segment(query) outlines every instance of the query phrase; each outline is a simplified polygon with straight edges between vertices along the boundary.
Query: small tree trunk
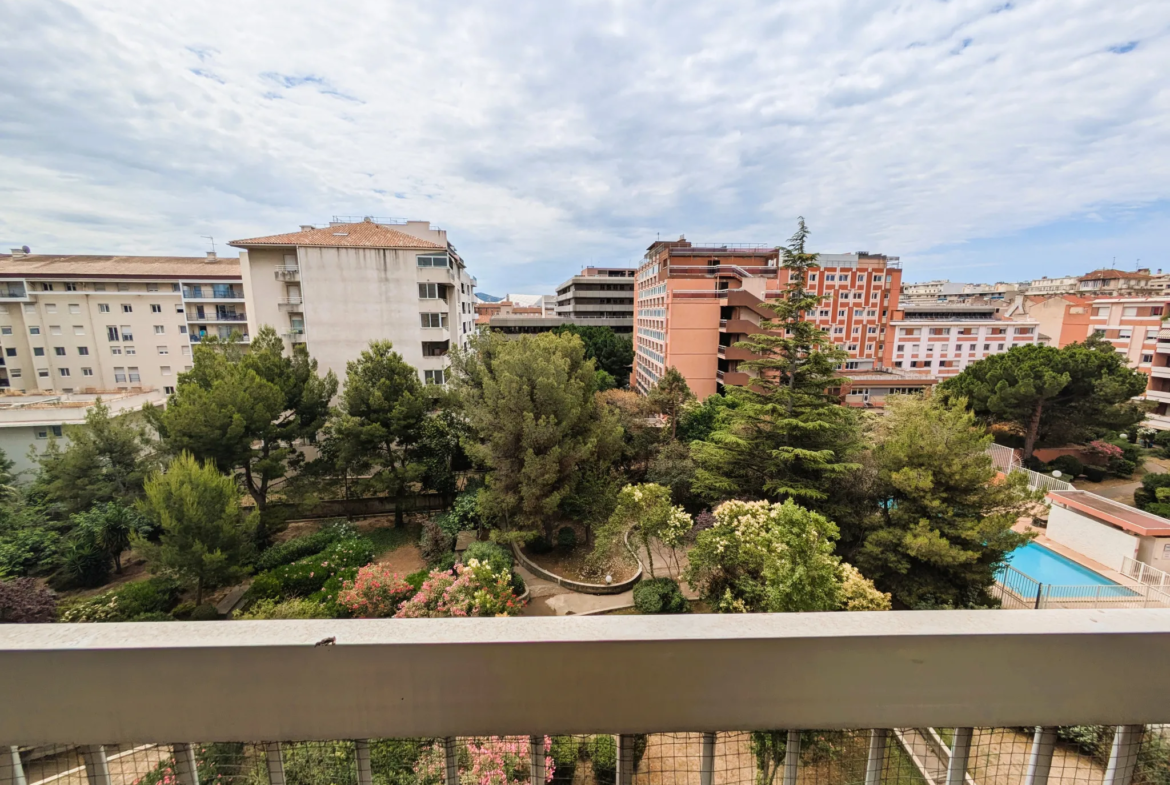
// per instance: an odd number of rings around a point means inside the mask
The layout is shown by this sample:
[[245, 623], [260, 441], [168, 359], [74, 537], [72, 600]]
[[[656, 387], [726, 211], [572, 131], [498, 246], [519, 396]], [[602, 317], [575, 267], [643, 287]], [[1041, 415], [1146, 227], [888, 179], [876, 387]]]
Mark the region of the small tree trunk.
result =
[[120, 551], [117, 553], [113, 554], [113, 558], [115, 565], [115, 570], [117, 574], [122, 574], [121, 553]]
[[1023, 455], [1023, 459], [1026, 460], [1032, 457], [1034, 446], [1038, 436], [1038, 431], [1042, 413], [1043, 401], [1041, 400], [1036, 403], [1035, 408], [1029, 422], [1026, 434]]
[[196, 602], [196, 606], [201, 605], [203, 596], [204, 584], [202, 576], [197, 579]]

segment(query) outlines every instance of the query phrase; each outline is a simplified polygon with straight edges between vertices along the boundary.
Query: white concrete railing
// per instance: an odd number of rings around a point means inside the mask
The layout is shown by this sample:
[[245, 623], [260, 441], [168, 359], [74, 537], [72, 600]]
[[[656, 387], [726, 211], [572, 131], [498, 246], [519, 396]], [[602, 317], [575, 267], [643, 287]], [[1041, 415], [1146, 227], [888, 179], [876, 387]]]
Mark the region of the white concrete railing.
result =
[[1163, 589], [1170, 589], [1170, 574], [1151, 566], [1135, 560], [1129, 557], [1123, 557], [1121, 570], [1122, 574], [1142, 584]]
[[995, 467], [1006, 475], [1015, 472], [1021, 472], [1026, 473], [1029, 487], [1034, 490], [1042, 490], [1046, 492], [1054, 490], [1075, 490], [1074, 486], [1069, 482], [1024, 468], [1019, 462], [1015, 450], [1005, 446], [992, 443], [987, 450]]

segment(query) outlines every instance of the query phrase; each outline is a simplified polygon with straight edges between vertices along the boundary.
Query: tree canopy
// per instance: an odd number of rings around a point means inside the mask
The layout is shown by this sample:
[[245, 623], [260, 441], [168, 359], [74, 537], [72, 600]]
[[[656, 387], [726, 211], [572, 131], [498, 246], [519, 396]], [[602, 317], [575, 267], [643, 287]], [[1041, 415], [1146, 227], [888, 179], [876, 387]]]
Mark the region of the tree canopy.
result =
[[578, 336], [583, 341], [586, 358], [594, 360], [596, 370], [608, 374], [616, 386], [624, 388], [628, 386], [633, 360], [633, 345], [631, 337], [617, 334], [611, 327], [591, 325], [565, 324], [555, 327], [553, 332], [560, 335], [569, 334]]
[[670, 425], [672, 440], [677, 438], [679, 420], [687, 404], [695, 399], [694, 395], [686, 381], [685, 377], [675, 368], [671, 366], [666, 369], [662, 376], [648, 393], [647, 397], [650, 405], [654, 411], [667, 417]]
[[779, 500], [792, 498], [815, 508], [827, 502], [836, 484], [857, 467], [852, 458], [858, 448], [856, 415], [828, 391], [838, 384], [834, 371], [848, 358], [845, 352], [833, 346], [828, 335], [804, 317], [823, 299], [805, 289], [808, 272], [816, 267], [817, 255], [804, 250], [808, 232], [802, 218], [797, 231], [783, 250], [783, 267], [788, 273], [788, 286], [780, 299], [760, 305], [776, 315], [764, 324], [766, 330], [734, 345], [759, 355], [759, 359], [739, 363], [755, 374], [747, 386], [728, 385], [725, 394], [732, 403], [716, 417], [714, 427], [705, 440], [691, 443], [696, 466], [695, 491], [709, 499], [741, 498]]
[[453, 353], [453, 382], [461, 400], [463, 412], [478, 438], [468, 443], [469, 454], [492, 470], [480, 500], [484, 512], [501, 520], [505, 529], [535, 531], [553, 526], [561, 503], [572, 493], [581, 475], [609, 465], [621, 449], [621, 429], [613, 412], [598, 401], [593, 361], [586, 358], [583, 342], [575, 335], [547, 333], [512, 340], [489, 332], [473, 338], [470, 351]]
[[1034, 500], [1018, 474], [1001, 481], [986, 450], [992, 439], [960, 400], [945, 402], [932, 398], [894, 396], [886, 400], [887, 414], [876, 422], [873, 455], [877, 473], [878, 510], [863, 522], [854, 562], [881, 588], [906, 607], [982, 607], [995, 604], [988, 592], [1006, 555], [1029, 539], [1011, 529]]
[[1141, 406], [1132, 399], [1146, 390], [1147, 376], [1127, 367], [1124, 356], [1115, 351], [1112, 345], [1100, 339], [1091, 339], [1060, 348], [1038, 345], [1019, 346], [971, 364], [963, 372], [939, 385], [939, 394], [948, 401], [963, 398], [977, 415], [989, 422], [1007, 423], [1017, 427], [1024, 437], [1024, 459], [1030, 458], [1037, 443], [1061, 444], [1087, 441], [1134, 425], [1145, 416]]

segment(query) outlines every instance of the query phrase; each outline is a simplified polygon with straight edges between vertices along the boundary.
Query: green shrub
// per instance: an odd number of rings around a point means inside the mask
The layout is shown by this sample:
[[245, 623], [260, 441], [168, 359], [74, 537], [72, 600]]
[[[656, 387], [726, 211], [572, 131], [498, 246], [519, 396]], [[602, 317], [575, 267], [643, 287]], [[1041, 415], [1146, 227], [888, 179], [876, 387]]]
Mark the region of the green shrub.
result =
[[1096, 483], [1102, 482], [1106, 478], [1106, 473], [1104, 469], [1098, 466], [1086, 465], [1084, 469], [1084, 476], [1088, 481]]
[[576, 531], [572, 527], [564, 526], [557, 531], [556, 540], [557, 546], [565, 549], [570, 550], [576, 547], [578, 540]]
[[337, 529], [332, 527], [328, 527], [313, 533], [297, 537], [272, 547], [262, 553], [255, 562], [255, 569], [260, 572], [273, 569], [321, 552], [338, 539], [339, 533]]
[[100, 586], [107, 581], [112, 567], [112, 561], [107, 551], [100, 547], [92, 531], [80, 530], [69, 538], [62, 553], [60, 580], [53, 582], [62, 588], [80, 587], [91, 588]]
[[581, 745], [574, 736], [567, 735], [551, 736], [551, 743], [549, 753], [554, 763], [554, 782], [565, 783], [572, 783], [575, 770], [581, 755]]
[[220, 619], [219, 613], [213, 605], [205, 603], [197, 606], [193, 609], [190, 615], [190, 621], [215, 621]]
[[615, 781], [617, 758], [617, 745], [612, 735], [598, 735], [592, 737], [589, 743], [588, 751], [592, 766], [595, 779], [599, 785], [612, 785]]
[[1170, 473], [1148, 473], [1142, 477], [1140, 487], [1135, 490], [1134, 495], [1135, 505], [1142, 509], [1147, 509], [1149, 505], [1157, 502], [1157, 488], [1170, 487]]
[[685, 613], [689, 612], [689, 606], [678, 585], [674, 580], [666, 577], [660, 577], [643, 580], [636, 584], [633, 590], [633, 597], [635, 608], [642, 614], [674, 614]]
[[1159, 448], [1160, 448], [1165, 456], [1170, 457], [1170, 430], [1157, 432], [1153, 439], [1154, 444]]
[[176, 620], [188, 620], [192, 612], [196, 606], [193, 602], [187, 602], [179, 603], [171, 612], [172, 618]]
[[[261, 776], [267, 781], [266, 775], [256, 770], [250, 772], [242, 770], [241, 762], [245, 760], [243, 743], [212, 743], [195, 745], [196, 769], [199, 783], [216, 783], [239, 775], [242, 781], [255, 782]], [[156, 766], [134, 781], [135, 785], [163, 785], [175, 782], [173, 757], [168, 756], [160, 761]]]
[[428, 746], [429, 742], [410, 739], [381, 739], [369, 741], [372, 768], [375, 773], [375, 782], [379, 785], [415, 785], [423, 780], [415, 773], [414, 768], [423, 750]]
[[410, 574], [405, 577], [406, 582], [412, 586], [416, 592], [420, 590], [423, 583], [427, 578], [429, 574], [428, 570], [424, 569]]
[[55, 621], [57, 614], [57, 598], [53, 592], [41, 586], [34, 579], [25, 577], [9, 581], [0, 580], [0, 623], [49, 623]]
[[59, 564], [61, 539], [57, 533], [44, 526], [28, 526], [4, 532], [0, 539], [0, 577], [20, 577], [42, 575], [52, 571]]
[[444, 530], [436, 520], [427, 520], [423, 525], [419, 544], [420, 554], [428, 565], [433, 567], [449, 553], [453, 553], [455, 539], [453, 535]]
[[534, 554], [545, 554], [550, 552], [554, 547], [552, 542], [544, 535], [540, 534], [533, 537], [526, 543], [525, 548], [530, 552]]
[[470, 544], [464, 553], [462, 559], [464, 564], [468, 563], [471, 559], [475, 559], [490, 566], [493, 572], [498, 573], [504, 572], [511, 573], [513, 565], [513, 556], [510, 551], [497, 543], [476, 541]]
[[284, 599], [296, 597], [306, 597], [321, 590], [329, 579], [343, 569], [360, 567], [371, 562], [374, 556], [374, 547], [368, 539], [356, 537], [339, 540], [320, 553], [257, 575], [249, 591], [249, 596], [254, 599]]
[[456, 557], [454, 551], [450, 551], [443, 554], [431, 567], [431, 571], [449, 572], [453, 570], [456, 562]]
[[1063, 475], [1066, 475], [1069, 481], [1073, 480], [1081, 474], [1084, 470], [1084, 464], [1074, 456], [1070, 455], [1062, 455], [1052, 460], [1049, 464], [1053, 469], [1061, 471]]
[[129, 620], [133, 622], [164, 622], [174, 621], [175, 619], [170, 613], [160, 612], [150, 612], [141, 614]]
[[144, 614], [168, 613], [175, 609], [180, 593], [180, 586], [174, 579], [159, 576], [145, 581], [129, 583], [98, 595], [64, 604], [60, 610], [60, 620], [67, 622], [105, 622], [128, 621]]
[[282, 744], [282, 754], [287, 785], [356, 785], [356, 772], [353, 765], [355, 753], [353, 741], [314, 741]]
[[309, 599], [291, 599], [278, 602], [273, 600], [260, 600], [242, 613], [234, 617], [239, 620], [315, 619], [332, 617], [326, 605]]
[[1106, 468], [1108, 472], [1120, 478], [1127, 478], [1131, 477], [1137, 469], [1137, 462], [1129, 459], [1122, 458], [1118, 459], [1111, 459]]
[[321, 606], [322, 618], [341, 618], [348, 616], [347, 611], [337, 604], [338, 596], [345, 582], [356, 580], [358, 567], [343, 568], [328, 579], [319, 591], [308, 596], [307, 600]]

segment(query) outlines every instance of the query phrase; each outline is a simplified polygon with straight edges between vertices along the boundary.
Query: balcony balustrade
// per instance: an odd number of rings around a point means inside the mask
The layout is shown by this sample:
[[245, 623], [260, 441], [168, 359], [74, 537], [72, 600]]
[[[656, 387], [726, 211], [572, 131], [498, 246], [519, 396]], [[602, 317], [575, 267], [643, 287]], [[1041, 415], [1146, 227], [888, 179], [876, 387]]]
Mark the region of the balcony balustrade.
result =
[[274, 272], [276, 280], [287, 281], [295, 281], [299, 280], [299, 267], [293, 266], [282, 266], [276, 268]]

